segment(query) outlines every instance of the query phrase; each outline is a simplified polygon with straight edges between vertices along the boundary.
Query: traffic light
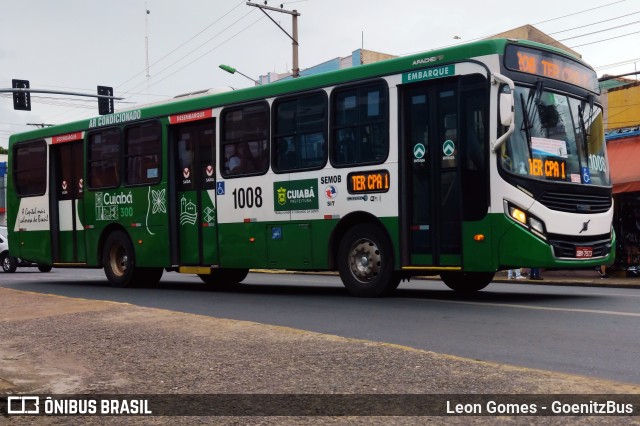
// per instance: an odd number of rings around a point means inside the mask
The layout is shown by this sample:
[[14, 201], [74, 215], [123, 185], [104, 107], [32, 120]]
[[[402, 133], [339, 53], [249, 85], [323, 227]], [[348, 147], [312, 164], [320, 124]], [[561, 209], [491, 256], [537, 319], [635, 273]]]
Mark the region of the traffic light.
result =
[[[112, 98], [98, 98], [99, 115], [103, 115], [110, 114], [114, 113], [114, 102]], [[98, 95], [109, 96], [113, 96], [113, 88], [105, 86], [97, 86]]]
[[[31, 111], [30, 92], [26, 91], [13, 91], [13, 99], [14, 109], [17, 110]], [[29, 81], [27, 80], [12, 79], [12, 88], [29, 89], [30, 87]]]

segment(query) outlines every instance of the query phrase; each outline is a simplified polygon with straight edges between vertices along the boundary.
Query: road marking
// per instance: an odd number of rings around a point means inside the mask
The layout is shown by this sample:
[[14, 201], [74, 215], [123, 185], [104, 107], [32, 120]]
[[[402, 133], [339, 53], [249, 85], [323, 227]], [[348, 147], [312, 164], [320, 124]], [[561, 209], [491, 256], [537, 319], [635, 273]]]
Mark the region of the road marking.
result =
[[623, 298], [632, 297], [640, 297], [640, 294], [635, 294], [615, 293], [580, 293], [580, 295], [594, 295], [599, 296], [620, 297], [625, 297]]
[[587, 313], [605, 315], [640, 317], [640, 313], [628, 312], [623, 312], [600, 310], [565, 308], [560, 308], [536, 306], [528, 305], [506, 304], [495, 303], [477, 302], [454, 301], [440, 300], [428, 300], [434, 302], [458, 304], [501, 307], [515, 308], [535, 310], [552, 311], [568, 312]]

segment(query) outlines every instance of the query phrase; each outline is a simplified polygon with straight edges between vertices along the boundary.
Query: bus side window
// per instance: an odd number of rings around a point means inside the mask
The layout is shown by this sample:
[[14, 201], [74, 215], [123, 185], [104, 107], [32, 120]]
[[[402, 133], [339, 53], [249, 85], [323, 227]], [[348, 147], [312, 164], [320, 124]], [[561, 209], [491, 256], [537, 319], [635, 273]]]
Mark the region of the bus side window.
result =
[[264, 174], [268, 170], [269, 156], [267, 137], [269, 130], [269, 108], [267, 102], [257, 102], [237, 107], [231, 107], [224, 110], [221, 115], [220, 168], [223, 177]]
[[124, 155], [125, 175], [125, 185], [152, 184], [158, 183], [160, 179], [159, 168], [159, 157], [161, 149], [161, 128], [160, 123], [156, 121], [142, 123], [125, 127]]
[[300, 170], [306, 170], [323, 167], [326, 162], [326, 131], [328, 117], [327, 113], [328, 103], [326, 93], [322, 91], [305, 94], [291, 98], [277, 99], [274, 103], [274, 113], [273, 136], [275, 141], [274, 145], [274, 171], [281, 172]]
[[108, 128], [89, 134], [88, 139], [88, 153], [87, 157], [88, 167], [88, 183], [90, 188], [108, 188], [120, 186], [120, 154], [121, 136], [119, 128]]
[[363, 164], [379, 164], [386, 160], [389, 149], [389, 113], [388, 88], [385, 82], [381, 81], [342, 88], [337, 88], [332, 95], [331, 143], [330, 148], [332, 164], [339, 167], [344, 166]]
[[41, 195], [46, 192], [47, 160], [47, 156], [46, 152], [47, 146], [44, 140], [16, 144], [14, 148], [14, 156], [13, 173], [17, 195], [20, 197], [29, 196]]

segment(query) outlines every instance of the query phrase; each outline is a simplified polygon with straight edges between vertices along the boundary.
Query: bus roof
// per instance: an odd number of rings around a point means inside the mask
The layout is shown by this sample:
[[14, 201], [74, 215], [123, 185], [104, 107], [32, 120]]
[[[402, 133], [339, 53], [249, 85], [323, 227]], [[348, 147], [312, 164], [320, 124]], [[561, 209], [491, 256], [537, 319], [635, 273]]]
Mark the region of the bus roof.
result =
[[[491, 54], [503, 54], [507, 44], [512, 43], [547, 50], [570, 58], [586, 65], [583, 61], [558, 48], [526, 40], [504, 39], [489, 39], [386, 60], [365, 65], [292, 79], [281, 80], [273, 83], [226, 92], [205, 95], [196, 97], [174, 98], [148, 105], [143, 105], [119, 111], [110, 115], [115, 115], [124, 111], [143, 110], [142, 119], [146, 119], [202, 109], [246, 102], [278, 96], [372, 78], [399, 73]], [[9, 145], [19, 141], [35, 139], [91, 129], [88, 123], [96, 118], [90, 118], [12, 135], [9, 139]]]

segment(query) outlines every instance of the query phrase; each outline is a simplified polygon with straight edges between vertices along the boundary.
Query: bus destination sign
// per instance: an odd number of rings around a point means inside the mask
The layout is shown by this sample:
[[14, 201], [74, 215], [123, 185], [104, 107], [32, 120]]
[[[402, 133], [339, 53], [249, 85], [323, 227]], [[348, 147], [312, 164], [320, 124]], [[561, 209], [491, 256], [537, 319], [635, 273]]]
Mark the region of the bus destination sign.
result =
[[390, 178], [390, 173], [386, 170], [374, 170], [376, 171], [354, 172], [350, 173], [347, 178], [347, 189], [350, 194], [377, 193], [386, 192], [389, 192]]
[[577, 62], [559, 55], [520, 46], [510, 45], [506, 49], [505, 61], [506, 67], [512, 70], [554, 79], [585, 88], [594, 92], [599, 92], [599, 88], [596, 73], [589, 68]]
[[558, 180], [562, 181], [566, 180], [566, 161], [561, 159], [553, 159], [547, 158], [539, 159], [533, 158], [535, 159], [529, 159], [529, 173], [531, 176], [542, 177], [549, 180]]

